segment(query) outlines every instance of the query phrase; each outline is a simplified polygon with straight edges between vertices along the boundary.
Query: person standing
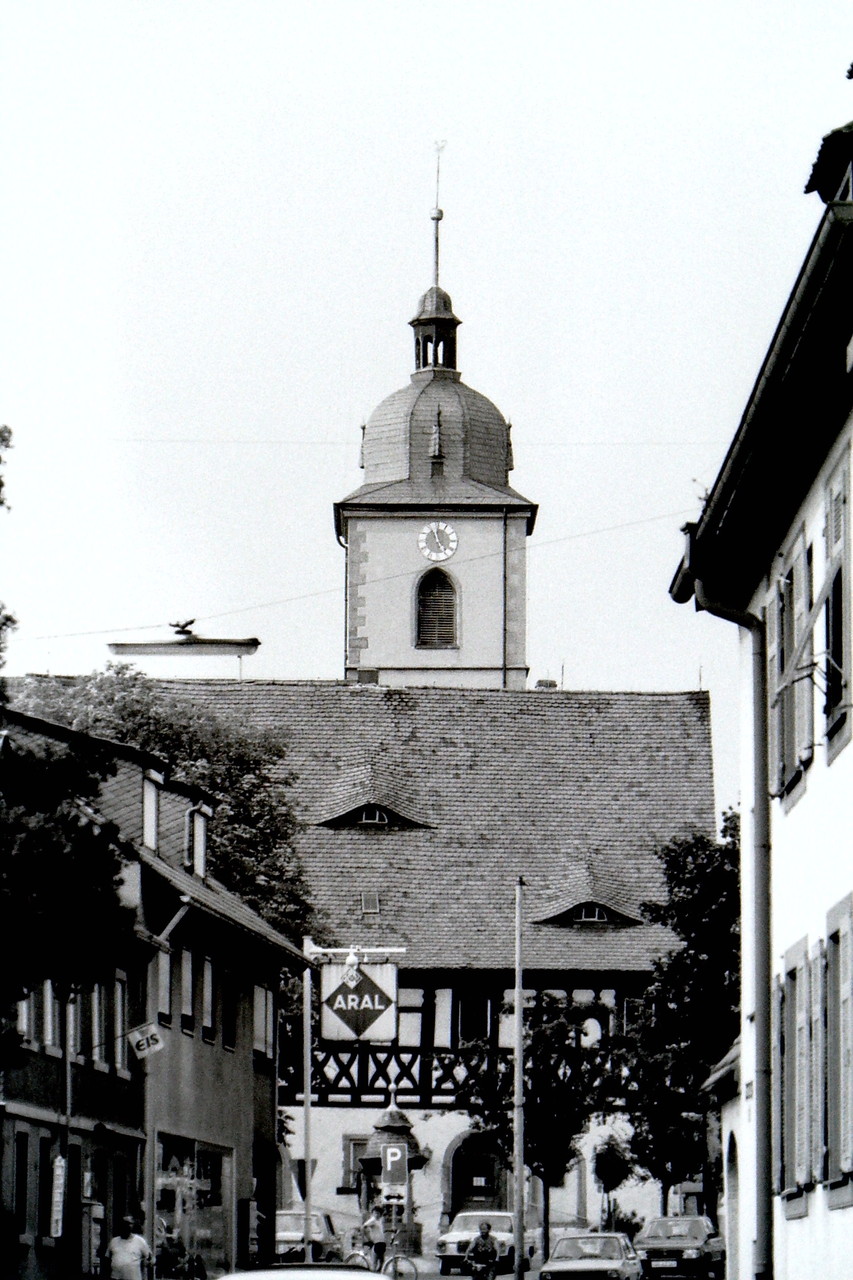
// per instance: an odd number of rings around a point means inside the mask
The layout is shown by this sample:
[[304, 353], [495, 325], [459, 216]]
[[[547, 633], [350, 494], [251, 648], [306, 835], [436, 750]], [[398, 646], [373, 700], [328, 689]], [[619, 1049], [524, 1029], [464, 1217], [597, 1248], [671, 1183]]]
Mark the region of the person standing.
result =
[[372, 1247], [374, 1258], [374, 1270], [381, 1271], [386, 1249], [385, 1228], [381, 1204], [375, 1204], [371, 1214], [364, 1223], [363, 1230], [365, 1239]]
[[109, 1265], [109, 1274], [112, 1280], [150, 1280], [152, 1256], [151, 1249], [144, 1237], [134, 1232], [135, 1220], [129, 1216], [122, 1219], [119, 1233], [110, 1240], [104, 1253]]

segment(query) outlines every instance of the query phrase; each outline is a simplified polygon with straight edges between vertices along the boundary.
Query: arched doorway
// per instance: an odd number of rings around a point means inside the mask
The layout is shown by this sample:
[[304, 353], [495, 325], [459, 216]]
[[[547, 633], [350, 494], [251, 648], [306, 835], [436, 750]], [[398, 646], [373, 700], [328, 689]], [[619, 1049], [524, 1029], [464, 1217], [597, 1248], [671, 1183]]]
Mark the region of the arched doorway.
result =
[[739, 1232], [739, 1180], [737, 1143], [734, 1134], [730, 1134], [726, 1154], [725, 1180], [726, 1220], [726, 1280], [738, 1280], [739, 1272], [738, 1240]]
[[493, 1210], [507, 1207], [507, 1172], [500, 1161], [494, 1139], [490, 1134], [473, 1132], [465, 1136], [452, 1155], [450, 1173], [450, 1218], [460, 1212], [467, 1211]]

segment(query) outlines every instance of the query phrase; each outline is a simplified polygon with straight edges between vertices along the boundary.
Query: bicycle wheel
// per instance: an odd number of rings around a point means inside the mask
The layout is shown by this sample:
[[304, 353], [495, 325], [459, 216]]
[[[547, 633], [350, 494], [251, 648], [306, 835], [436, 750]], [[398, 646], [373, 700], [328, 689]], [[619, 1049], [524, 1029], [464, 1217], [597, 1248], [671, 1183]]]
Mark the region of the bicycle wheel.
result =
[[354, 1251], [345, 1257], [344, 1262], [347, 1265], [355, 1265], [367, 1270], [371, 1270], [370, 1262], [365, 1254], [360, 1251]]
[[403, 1255], [393, 1255], [383, 1264], [382, 1273], [387, 1276], [391, 1276], [396, 1280], [417, 1280], [418, 1274], [417, 1267], [412, 1259]]

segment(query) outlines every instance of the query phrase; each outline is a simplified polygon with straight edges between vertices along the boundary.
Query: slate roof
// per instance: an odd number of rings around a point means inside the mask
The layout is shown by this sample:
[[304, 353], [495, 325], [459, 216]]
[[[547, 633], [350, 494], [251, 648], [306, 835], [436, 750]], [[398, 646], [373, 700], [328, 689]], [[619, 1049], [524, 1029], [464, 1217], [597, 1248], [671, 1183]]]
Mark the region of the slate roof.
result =
[[[515, 883], [520, 874], [525, 880], [525, 968], [642, 972], [673, 941], [665, 929], [644, 923], [624, 926], [536, 924], [590, 897], [631, 919], [640, 919], [642, 901], [660, 896], [661, 881], [655, 846], [693, 829], [714, 830], [709, 704], [707, 693], [518, 692], [365, 686], [338, 682], [163, 680], [156, 683], [170, 693], [280, 734], [289, 747], [287, 765], [297, 776], [290, 793], [300, 823], [297, 838], [314, 901], [336, 944], [406, 946], [406, 969], [512, 969]], [[424, 825], [401, 829], [320, 825], [352, 809], [354, 803], [383, 803]], [[362, 915], [361, 892], [378, 892], [380, 915]]]

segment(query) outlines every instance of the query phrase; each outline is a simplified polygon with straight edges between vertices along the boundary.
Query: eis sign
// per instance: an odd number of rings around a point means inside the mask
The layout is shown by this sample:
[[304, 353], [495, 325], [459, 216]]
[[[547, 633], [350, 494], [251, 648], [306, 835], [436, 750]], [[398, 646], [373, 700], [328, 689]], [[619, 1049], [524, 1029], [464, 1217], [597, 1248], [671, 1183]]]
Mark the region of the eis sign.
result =
[[389, 963], [364, 965], [328, 964], [321, 969], [321, 1038], [333, 1040], [361, 1039], [384, 1042], [395, 1040], [397, 1029], [397, 966]]

